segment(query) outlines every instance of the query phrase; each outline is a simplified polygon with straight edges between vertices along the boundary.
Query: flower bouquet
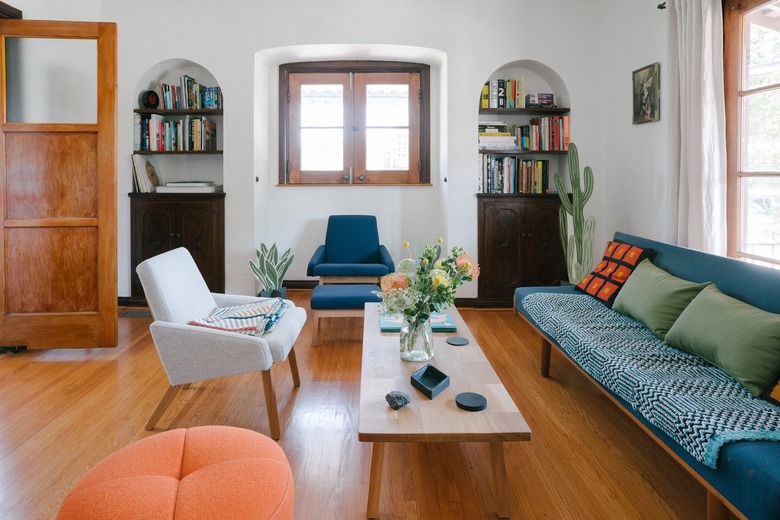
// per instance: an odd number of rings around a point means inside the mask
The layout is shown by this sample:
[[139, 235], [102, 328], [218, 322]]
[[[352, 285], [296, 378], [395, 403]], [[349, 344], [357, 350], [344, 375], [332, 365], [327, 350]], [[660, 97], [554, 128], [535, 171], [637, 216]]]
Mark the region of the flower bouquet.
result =
[[[465, 281], [475, 280], [479, 273], [479, 267], [461, 247], [453, 247], [448, 256], [441, 258], [443, 240], [439, 238], [436, 245], [425, 245], [419, 259], [409, 258], [400, 261], [395, 272], [385, 275], [380, 282], [381, 291], [377, 293], [382, 299], [381, 312], [403, 314], [404, 320], [400, 335], [400, 350], [402, 359], [412, 361], [425, 361], [433, 357], [431, 324], [429, 320], [431, 313], [442, 311], [454, 303], [456, 289]], [[409, 243], [405, 242], [403, 247], [409, 250]]]

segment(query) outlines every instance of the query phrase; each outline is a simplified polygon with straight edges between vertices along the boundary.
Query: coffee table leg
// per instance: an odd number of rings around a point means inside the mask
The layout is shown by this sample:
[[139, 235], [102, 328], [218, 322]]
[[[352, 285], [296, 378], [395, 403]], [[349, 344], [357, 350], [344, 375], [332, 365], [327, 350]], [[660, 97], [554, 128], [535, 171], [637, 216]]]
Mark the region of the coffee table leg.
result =
[[497, 516], [500, 518], [510, 518], [510, 511], [508, 499], [508, 487], [505, 462], [503, 442], [490, 442], [491, 454], [496, 492], [497, 502]]
[[367, 511], [367, 518], [378, 518], [379, 514], [379, 505], [381, 490], [381, 477], [383, 468], [384, 452], [385, 442], [374, 442], [372, 450]]

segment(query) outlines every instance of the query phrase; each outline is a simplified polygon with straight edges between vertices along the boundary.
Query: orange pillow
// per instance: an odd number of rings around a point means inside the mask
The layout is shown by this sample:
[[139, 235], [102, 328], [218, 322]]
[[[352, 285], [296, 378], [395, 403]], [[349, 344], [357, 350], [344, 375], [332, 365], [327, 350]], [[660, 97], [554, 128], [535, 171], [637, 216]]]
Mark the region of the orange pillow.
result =
[[609, 241], [602, 259], [595, 269], [578, 283], [575, 288], [594, 297], [611, 307], [620, 289], [639, 263], [652, 254], [652, 250], [617, 241]]

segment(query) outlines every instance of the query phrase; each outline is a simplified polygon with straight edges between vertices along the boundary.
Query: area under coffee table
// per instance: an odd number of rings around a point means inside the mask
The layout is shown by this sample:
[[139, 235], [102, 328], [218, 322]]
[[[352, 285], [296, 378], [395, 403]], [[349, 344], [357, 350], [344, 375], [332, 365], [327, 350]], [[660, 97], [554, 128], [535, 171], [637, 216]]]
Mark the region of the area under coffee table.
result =
[[[457, 325], [457, 333], [435, 334], [433, 359], [427, 362], [405, 362], [400, 359], [398, 333], [381, 333], [379, 326], [379, 304], [369, 303], [365, 305], [358, 441], [373, 442], [369, 486], [367, 518], [378, 518], [382, 468], [385, 442], [489, 442], [497, 497], [497, 513], [500, 518], [508, 518], [510, 514], [503, 443], [509, 441], [528, 441], [531, 437], [531, 430], [455, 307], [447, 309]], [[410, 383], [410, 375], [428, 362], [449, 376], [451, 385], [431, 401], [420, 393]], [[477, 412], [468, 412], [457, 407], [454, 396], [463, 392], [476, 392], [487, 398], [487, 409]], [[384, 396], [392, 390], [399, 390], [411, 396], [412, 402], [396, 411], [388, 406]], [[455, 346], [446, 343], [447, 336], [461, 336], [468, 339], [469, 345]]]

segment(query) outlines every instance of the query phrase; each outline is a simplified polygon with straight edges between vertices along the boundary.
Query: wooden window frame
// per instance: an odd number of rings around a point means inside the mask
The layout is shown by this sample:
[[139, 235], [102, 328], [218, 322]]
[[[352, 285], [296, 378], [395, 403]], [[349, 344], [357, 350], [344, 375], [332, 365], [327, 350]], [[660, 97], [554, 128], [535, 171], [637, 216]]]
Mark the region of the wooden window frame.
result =
[[[279, 185], [430, 185], [430, 69], [428, 65], [416, 63], [381, 61], [327, 61], [323, 62], [305, 62], [282, 64], [279, 69]], [[338, 76], [353, 73], [356, 86], [360, 86], [363, 75], [367, 73], [373, 76], [387, 74], [384, 78], [388, 83], [397, 82], [396, 76], [409, 73], [410, 96], [417, 96], [419, 103], [412, 103], [410, 107], [410, 151], [408, 171], [365, 171], [365, 130], [354, 124], [354, 139], [345, 139], [344, 155], [345, 163], [345, 172], [301, 172], [299, 167], [300, 157], [293, 151], [300, 146], [299, 137], [290, 130], [300, 127], [300, 112], [291, 109], [291, 88], [295, 88], [304, 74], [318, 74], [333, 84], [344, 83]], [[360, 88], [355, 88], [354, 113], [351, 104], [345, 110], [345, 126], [348, 120], [365, 120], [365, 101]], [[351, 176], [346, 170], [353, 165]]]
[[744, 96], [764, 92], [766, 88], [742, 90], [744, 43], [743, 16], [772, 0], [724, 0], [724, 79], [726, 123], [727, 169], [727, 253], [729, 257], [761, 262], [780, 267], [780, 260], [754, 255], [742, 250], [742, 232], [743, 226], [740, 182], [744, 178], [766, 176], [780, 178], [780, 172], [742, 172], [742, 132], [743, 128], [742, 113], [742, 101]]

